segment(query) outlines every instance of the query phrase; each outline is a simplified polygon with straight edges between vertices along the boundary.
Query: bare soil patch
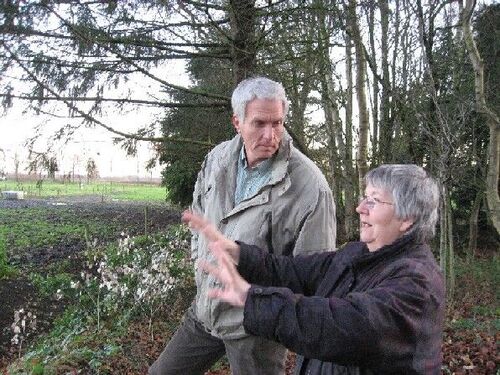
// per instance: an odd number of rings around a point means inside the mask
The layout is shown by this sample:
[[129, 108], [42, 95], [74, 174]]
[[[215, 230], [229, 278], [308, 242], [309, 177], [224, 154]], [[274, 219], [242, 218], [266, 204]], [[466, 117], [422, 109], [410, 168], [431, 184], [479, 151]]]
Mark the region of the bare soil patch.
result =
[[[9, 254], [9, 261], [20, 270], [19, 275], [13, 278], [0, 281], [0, 369], [10, 362], [13, 358], [19, 354], [19, 345], [12, 345], [11, 340], [13, 336], [11, 325], [14, 320], [14, 311], [22, 309], [29, 311], [37, 316], [37, 334], [48, 331], [54, 319], [64, 310], [64, 300], [57, 300], [53, 298], [44, 298], [39, 295], [36, 289], [27, 278], [28, 272], [35, 270], [40, 273], [47, 267], [65, 259], [69, 260], [71, 272], [79, 273], [82, 263], [78, 255], [85, 249], [86, 243], [84, 239], [66, 241], [50, 246], [41, 246]], [[58, 209], [80, 218], [90, 217], [100, 221], [105, 225], [109, 223], [114, 223], [116, 228], [122, 228], [97, 239], [101, 242], [116, 241], [120, 236], [122, 231], [130, 235], [158, 232], [172, 224], [180, 223], [180, 210], [168, 206], [166, 203], [121, 201], [103, 201], [101, 196], [76, 196], [40, 199], [12, 200], [0, 200], [0, 209], [28, 209], [32, 207], [46, 207], [51, 209], [51, 214], [48, 219], [56, 223], [61, 219], [58, 215]], [[33, 334], [22, 345], [21, 350], [35, 338]]]

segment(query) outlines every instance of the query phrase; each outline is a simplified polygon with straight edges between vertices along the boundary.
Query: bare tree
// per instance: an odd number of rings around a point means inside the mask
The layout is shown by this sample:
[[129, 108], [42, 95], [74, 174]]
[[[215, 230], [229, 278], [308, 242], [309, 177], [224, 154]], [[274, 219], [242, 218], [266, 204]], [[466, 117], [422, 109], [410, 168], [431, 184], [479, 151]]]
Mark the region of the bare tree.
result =
[[476, 4], [476, 0], [465, 0], [465, 6], [461, 12], [461, 17], [464, 40], [474, 71], [474, 75], [476, 106], [478, 113], [484, 116], [489, 129], [488, 170], [486, 180], [486, 198], [488, 206], [490, 218], [497, 232], [500, 233], [500, 201], [498, 187], [500, 168], [500, 123], [499, 116], [489, 106], [486, 99], [484, 84], [484, 65], [473, 37], [471, 25], [472, 14]]
[[361, 197], [364, 193], [364, 184], [363, 180], [368, 168], [367, 160], [368, 148], [369, 118], [366, 97], [365, 78], [366, 80], [366, 62], [364, 48], [358, 22], [358, 18], [356, 12], [356, 0], [349, 0], [347, 7], [348, 22], [347, 27], [353, 42], [356, 60], [356, 90], [358, 106], [359, 120], [359, 137], [356, 160], [358, 169], [359, 191]]
[[[328, 163], [330, 170], [331, 184], [337, 207], [337, 215], [342, 226], [338, 228], [340, 234], [343, 226], [345, 239], [352, 239], [356, 237], [357, 220], [355, 210], [355, 183], [356, 179], [353, 166], [352, 155], [352, 127], [344, 131], [343, 123], [340, 115], [341, 91], [336, 85], [335, 79], [335, 71], [330, 53], [329, 36], [332, 22], [332, 18], [327, 16], [327, 12], [319, 12], [317, 21], [318, 43], [322, 54], [319, 65], [320, 73], [321, 102], [325, 116], [325, 130], [327, 135]], [[350, 147], [346, 147], [346, 138], [351, 140]]]
[[87, 183], [88, 183], [93, 180], [94, 180], [99, 177], [99, 173], [98, 170], [97, 165], [93, 158], [89, 158], [86, 165]]

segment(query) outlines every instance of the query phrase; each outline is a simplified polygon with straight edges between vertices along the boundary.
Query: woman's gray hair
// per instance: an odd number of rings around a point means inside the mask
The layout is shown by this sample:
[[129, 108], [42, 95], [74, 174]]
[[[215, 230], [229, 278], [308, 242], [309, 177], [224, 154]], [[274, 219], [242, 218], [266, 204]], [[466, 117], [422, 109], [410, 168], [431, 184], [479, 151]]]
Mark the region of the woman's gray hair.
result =
[[241, 81], [233, 92], [231, 101], [233, 112], [241, 122], [244, 122], [246, 109], [247, 104], [255, 99], [281, 100], [283, 104], [283, 114], [285, 118], [287, 114], [289, 106], [285, 91], [281, 83], [276, 82], [264, 77], [253, 77]]
[[408, 164], [386, 164], [369, 171], [365, 177], [366, 184], [391, 193], [394, 200], [395, 210], [395, 214], [397, 218], [403, 220], [411, 219], [415, 221], [408, 233], [415, 233], [418, 240], [422, 241], [426, 241], [430, 239], [434, 236], [436, 223], [438, 218], [439, 194], [439, 188], [437, 182], [431, 177], [427, 173], [423, 168], [416, 165]]

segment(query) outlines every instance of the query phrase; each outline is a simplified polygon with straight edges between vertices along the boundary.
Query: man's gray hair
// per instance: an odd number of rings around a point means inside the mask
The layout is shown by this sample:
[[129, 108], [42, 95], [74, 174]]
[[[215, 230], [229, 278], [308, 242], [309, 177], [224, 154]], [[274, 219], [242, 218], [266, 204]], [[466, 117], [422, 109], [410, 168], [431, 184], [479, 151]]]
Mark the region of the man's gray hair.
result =
[[391, 193], [394, 200], [395, 210], [395, 214], [397, 218], [403, 220], [411, 219], [415, 221], [408, 233], [414, 233], [419, 241], [426, 241], [430, 239], [434, 236], [436, 223], [438, 218], [439, 194], [439, 188], [437, 182], [431, 177], [427, 173], [423, 168], [416, 165], [408, 164], [386, 164], [378, 167], [368, 172], [365, 177], [366, 184], [386, 191]]
[[255, 99], [281, 100], [283, 104], [283, 114], [285, 118], [288, 112], [289, 104], [285, 91], [281, 83], [273, 81], [265, 77], [252, 77], [244, 80], [240, 82], [233, 92], [231, 101], [233, 112], [241, 122], [244, 122], [246, 111], [246, 107], [248, 103]]

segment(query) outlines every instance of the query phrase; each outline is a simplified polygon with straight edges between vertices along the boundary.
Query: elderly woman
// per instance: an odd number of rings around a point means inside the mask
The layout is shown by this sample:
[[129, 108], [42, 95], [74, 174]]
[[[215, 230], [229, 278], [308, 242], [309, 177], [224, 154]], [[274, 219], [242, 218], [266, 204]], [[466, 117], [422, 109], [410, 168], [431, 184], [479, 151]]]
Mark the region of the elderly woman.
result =
[[217, 265], [207, 262], [200, 265], [215, 278], [221, 287], [210, 290], [210, 296], [244, 308], [244, 328], [249, 333], [277, 341], [298, 354], [296, 374], [440, 374], [441, 348], [445, 293], [442, 274], [426, 242], [434, 235], [439, 196], [437, 184], [422, 168], [414, 165], [382, 165], [366, 174], [366, 191], [356, 210], [360, 217], [360, 242], [350, 243], [338, 251], [291, 258], [272, 255], [254, 246], [232, 241], [224, 237], [207, 221], [189, 212], [184, 213], [183, 220], [207, 237]]

